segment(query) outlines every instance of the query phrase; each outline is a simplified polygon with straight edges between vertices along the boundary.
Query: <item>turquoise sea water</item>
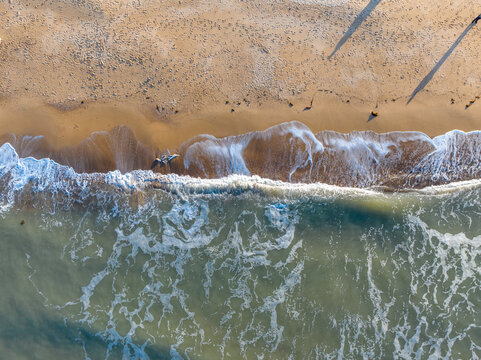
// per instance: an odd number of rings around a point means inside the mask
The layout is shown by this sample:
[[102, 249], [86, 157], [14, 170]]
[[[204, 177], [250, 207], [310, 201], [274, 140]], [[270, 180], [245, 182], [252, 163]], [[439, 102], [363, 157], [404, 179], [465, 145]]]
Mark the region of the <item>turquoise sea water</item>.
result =
[[0, 354], [6, 359], [361, 359], [399, 358], [404, 359], [481, 358], [481, 182], [477, 180], [404, 192], [389, 193], [319, 184], [293, 184], [250, 176], [235, 175], [211, 181], [175, 175], [156, 175], [148, 171], [83, 175], [49, 160], [21, 159], [8, 144], [0, 148], [0, 276], [2, 287], [0, 298]]

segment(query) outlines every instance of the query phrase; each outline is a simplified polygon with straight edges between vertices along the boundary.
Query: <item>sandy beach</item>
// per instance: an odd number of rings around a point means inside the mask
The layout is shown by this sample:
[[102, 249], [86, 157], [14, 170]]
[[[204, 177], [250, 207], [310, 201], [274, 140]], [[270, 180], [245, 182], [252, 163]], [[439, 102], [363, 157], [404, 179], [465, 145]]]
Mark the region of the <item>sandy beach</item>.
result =
[[333, 1], [185, 1], [86, 1], [5, 1], [0, 4], [0, 64], [0, 133], [43, 135], [56, 147], [79, 143], [95, 131], [109, 130], [119, 125], [128, 125], [141, 142], [159, 148], [175, 148], [193, 136], [204, 133], [220, 136], [236, 135], [293, 120], [303, 122], [314, 132], [327, 129], [342, 132], [369, 130], [377, 132], [416, 130], [434, 136], [453, 129], [468, 131], [479, 129], [481, 122], [481, 69], [479, 65], [481, 24], [467, 28], [480, 9], [481, 2], [452, 1], [448, 3], [408, 1]]

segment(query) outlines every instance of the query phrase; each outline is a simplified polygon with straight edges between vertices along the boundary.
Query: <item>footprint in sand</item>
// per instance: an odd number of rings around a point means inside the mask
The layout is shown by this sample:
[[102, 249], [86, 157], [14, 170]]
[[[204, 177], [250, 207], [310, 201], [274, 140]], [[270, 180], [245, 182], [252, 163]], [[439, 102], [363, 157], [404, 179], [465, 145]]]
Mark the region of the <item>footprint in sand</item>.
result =
[[466, 104], [465, 108], [466, 110], [476, 102], [476, 100], [480, 99], [480, 96], [475, 96], [475, 99], [474, 100], [470, 100], [468, 104]]

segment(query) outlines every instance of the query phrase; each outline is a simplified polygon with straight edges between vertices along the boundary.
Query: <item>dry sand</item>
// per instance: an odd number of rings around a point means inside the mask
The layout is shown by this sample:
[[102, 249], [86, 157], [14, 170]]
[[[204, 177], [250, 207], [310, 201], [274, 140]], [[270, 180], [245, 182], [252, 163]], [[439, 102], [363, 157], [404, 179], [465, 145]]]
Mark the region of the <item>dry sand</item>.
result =
[[[418, 130], [434, 136], [455, 128], [467, 131], [481, 127], [481, 100], [477, 100], [467, 110], [465, 105], [481, 94], [481, 23], [471, 28], [456, 46], [456, 41], [471, 21], [481, 10], [481, 0], [422, 1], [416, 0], [297, 0], [250, 1], [234, 0], [201, 1], [97, 0], [30, 1], [4, 0], [0, 4], [0, 133], [8, 132], [46, 135], [52, 145], [61, 146], [78, 143], [93, 131], [110, 129], [119, 124], [129, 125], [141, 141], [155, 146], [175, 148], [187, 139], [200, 133], [226, 136], [266, 128], [274, 124], [292, 120], [302, 121], [314, 131], [326, 129], [341, 131], [370, 130], [381, 132], [400, 130]], [[407, 101], [426, 75], [437, 68], [432, 78], [407, 106]], [[350, 27], [355, 30], [330, 59], [331, 54]], [[372, 110], [380, 115], [368, 122]]]

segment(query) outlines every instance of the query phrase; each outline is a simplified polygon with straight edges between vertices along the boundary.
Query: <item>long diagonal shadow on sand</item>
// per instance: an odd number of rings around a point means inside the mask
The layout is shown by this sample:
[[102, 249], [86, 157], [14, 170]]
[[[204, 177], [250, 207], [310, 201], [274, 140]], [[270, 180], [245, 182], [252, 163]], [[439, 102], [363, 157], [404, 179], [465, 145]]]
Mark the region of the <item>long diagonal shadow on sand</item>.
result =
[[332, 53], [327, 57], [329, 61], [334, 55], [352, 35], [358, 28], [362, 24], [375, 8], [382, 0], [371, 0], [368, 4], [360, 13], [353, 22], [344, 35], [338, 43]]
[[410, 98], [407, 102], [408, 105], [419, 92], [423, 90], [425, 87], [431, 80], [435, 74], [455, 49], [467, 34], [473, 27], [476, 23], [470, 23], [467, 27], [454, 43], [434, 67], [425, 77], [419, 84], [413, 92]]

